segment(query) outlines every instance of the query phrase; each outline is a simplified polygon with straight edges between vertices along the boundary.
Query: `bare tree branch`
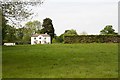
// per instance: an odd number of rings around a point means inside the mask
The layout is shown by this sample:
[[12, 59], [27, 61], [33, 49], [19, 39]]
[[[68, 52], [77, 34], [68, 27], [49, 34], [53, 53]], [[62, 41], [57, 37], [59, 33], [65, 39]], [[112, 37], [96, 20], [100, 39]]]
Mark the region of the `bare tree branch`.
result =
[[34, 14], [32, 11], [32, 9], [26, 7], [32, 6], [41, 5], [42, 5], [44, 1], [40, 0], [28, 1], [30, 2], [26, 1], [27, 2], [23, 1], [25, 2], [19, 0], [17, 1], [13, 1], [12, 3], [12, 0], [8, 0], [6, 1], [2, 2], [4, 1], [0, 1], [0, 6], [2, 9], [3, 16], [5, 16], [5, 18], [9, 21], [10, 21], [14, 24], [16, 24], [17, 20], [19, 22], [23, 21], [27, 19], [32, 15]]

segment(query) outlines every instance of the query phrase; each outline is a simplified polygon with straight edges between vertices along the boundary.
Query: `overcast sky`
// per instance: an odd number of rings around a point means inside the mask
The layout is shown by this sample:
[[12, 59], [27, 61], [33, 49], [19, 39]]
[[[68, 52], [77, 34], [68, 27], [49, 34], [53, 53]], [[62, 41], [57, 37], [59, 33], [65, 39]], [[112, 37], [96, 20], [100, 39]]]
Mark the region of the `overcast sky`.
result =
[[113, 25], [113, 27], [118, 33], [118, 1], [120, 0], [45, 0], [44, 4], [40, 7], [34, 8], [34, 12], [39, 14], [37, 16], [32, 19], [37, 20], [38, 20], [42, 22], [46, 17], [52, 19], [55, 30], [55, 33], [58, 35], [62, 34], [66, 30], [71, 29], [75, 29], [78, 33], [79, 34], [83, 32], [83, 31], [88, 33], [89, 34], [99, 34], [100, 30], [104, 28], [107, 25]]

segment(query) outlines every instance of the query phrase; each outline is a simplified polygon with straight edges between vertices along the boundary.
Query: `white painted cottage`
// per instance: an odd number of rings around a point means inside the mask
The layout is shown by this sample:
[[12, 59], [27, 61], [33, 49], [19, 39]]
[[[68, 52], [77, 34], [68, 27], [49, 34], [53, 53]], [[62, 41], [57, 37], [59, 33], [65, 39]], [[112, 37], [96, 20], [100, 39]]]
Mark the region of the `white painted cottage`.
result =
[[31, 36], [31, 45], [38, 44], [51, 44], [51, 39], [50, 35], [46, 34], [35, 34]]

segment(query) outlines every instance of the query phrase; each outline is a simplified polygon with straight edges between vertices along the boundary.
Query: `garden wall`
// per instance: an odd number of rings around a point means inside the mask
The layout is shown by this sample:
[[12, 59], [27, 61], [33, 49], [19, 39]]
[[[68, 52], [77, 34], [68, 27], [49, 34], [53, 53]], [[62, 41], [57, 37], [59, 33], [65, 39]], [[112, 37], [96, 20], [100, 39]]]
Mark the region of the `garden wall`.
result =
[[82, 35], [78, 36], [64, 36], [64, 43], [70, 43], [68, 44], [75, 43], [120, 43], [120, 35]]

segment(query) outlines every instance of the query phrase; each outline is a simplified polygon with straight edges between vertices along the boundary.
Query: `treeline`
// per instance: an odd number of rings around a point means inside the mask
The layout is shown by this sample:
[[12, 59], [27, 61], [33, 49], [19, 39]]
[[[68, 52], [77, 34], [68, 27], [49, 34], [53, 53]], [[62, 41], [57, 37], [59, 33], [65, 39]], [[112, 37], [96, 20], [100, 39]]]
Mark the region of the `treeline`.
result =
[[12, 26], [6, 23], [9, 22], [4, 18], [6, 17], [2, 16], [2, 44], [9, 42], [13, 42], [17, 44], [30, 44], [31, 40], [31, 37], [32, 35], [37, 33], [38, 34], [42, 34], [46, 33], [50, 35], [52, 38], [51, 37], [51, 41], [54, 36], [54, 28], [52, 22], [53, 21], [49, 18], [44, 19], [42, 24], [41, 22], [36, 20], [34, 21], [30, 21], [25, 24], [24, 27]]
[[[76, 36], [80, 35], [75, 31], [77, 30], [72, 29], [70, 30], [65, 30], [65, 32], [59, 36], [55, 35], [55, 32], [54, 27], [52, 23], [52, 20], [50, 18], [46, 18], [42, 21], [44, 22], [42, 24], [41, 22], [36, 20], [34, 21], [27, 22], [24, 26], [25, 27], [13, 26], [12, 26], [8, 24], [7, 25], [8, 21], [5, 17], [4, 15], [0, 16], [2, 17], [2, 22], [1, 20], [2, 24], [1, 22], [2, 26], [2, 42], [5, 43], [9, 42], [13, 42], [17, 44], [30, 44], [31, 39], [31, 35], [38, 33], [38, 34], [42, 34], [46, 33], [50, 35], [51, 37], [51, 41], [54, 43], [62, 43], [66, 42], [64, 40], [65, 36]], [[119, 34], [114, 31], [116, 30], [114, 30], [112, 25], [106, 25], [108, 26], [104, 26], [106, 27], [100, 31], [100, 35], [117, 35]], [[85, 32], [84, 32], [81, 35], [89, 35]], [[19, 28], [16, 28], [17, 27]]]
[[[78, 35], [76, 31], [77, 30], [65, 30], [65, 32], [59, 36], [55, 35], [55, 31], [53, 26], [52, 21], [50, 18], [47, 18], [43, 20], [43, 23], [41, 23], [38, 21], [33, 21], [33, 22], [31, 21], [25, 24], [25, 26], [23, 27], [15, 28], [19, 26], [12, 26], [8, 24], [7, 24], [9, 20], [12, 24], [15, 23], [17, 21], [22, 21], [26, 19], [30, 19], [29, 18], [33, 13], [30, 12], [29, 8], [26, 9], [25, 7], [32, 6], [34, 6], [38, 4], [41, 5], [41, 3], [37, 3], [33, 4], [27, 3], [24, 4], [18, 1], [19, 2], [9, 3], [5, 3], [7, 2], [0, 4], [2, 5], [0, 9], [0, 19], [1, 17], [0, 25], [3, 25], [0, 28], [0, 32], [2, 29], [2, 43], [7, 42], [14, 42], [18, 44], [29, 44], [30, 42], [30, 38], [32, 34], [38, 33], [42, 34], [46, 33], [50, 35], [51, 37], [51, 41], [55, 43], [63, 43], [64, 41], [64, 37], [67, 36], [74, 36]], [[118, 35], [112, 27], [112, 25], [107, 25], [104, 29], [100, 31], [100, 35]], [[84, 31], [83, 35], [87, 35]]]
[[[12, 42], [16, 43], [14, 42], [19, 43], [17, 42], [21, 43], [19, 42], [24, 43], [30, 43], [30, 37], [33, 33], [34, 31], [34, 27], [33, 29], [30, 27], [25, 27], [27, 26], [22, 27], [16, 26], [16, 24], [19, 25], [16, 23], [20, 23], [19, 22], [31, 19], [32, 16], [31, 15], [35, 14], [33, 13], [31, 7], [34, 6], [39, 6], [44, 3], [43, 2], [42, 0], [38, 0], [41, 2], [33, 2], [35, 3], [28, 2], [26, 3], [25, 1], [25, 3], [18, 0], [19, 1], [15, 1], [11, 0], [13, 1], [1, 1], [0, 14], [0, 28], [1, 34], [0, 38], [2, 37], [0, 44], [3, 44], [5, 42]], [[45, 33], [45, 29], [46, 31], [45, 27], [47, 26], [41, 26], [43, 27], [42, 31], [37, 30], [37, 32]], [[53, 34], [51, 32], [47, 30], [49, 34]], [[31, 22], [29, 24], [30, 26], [31, 24], [32, 23], [32, 26], [34, 22]], [[46, 20], [50, 21], [49, 17], [48, 19], [47, 17]], [[49, 28], [52, 28], [52, 26], [50, 25]], [[9, 25], [8, 22], [11, 24], [13, 25]], [[48, 22], [48, 24], [50, 24], [52, 23]], [[38, 23], [39, 25], [39, 21], [37, 21]], [[18, 27], [20, 28], [15, 28]], [[52, 32], [54, 32], [53, 30]], [[29, 8], [26, 8], [27, 7]]]
[[118, 37], [118, 33], [114, 32], [116, 31], [114, 30], [112, 25], [108, 25], [106, 26], [105, 27], [105, 28], [101, 30], [99, 35], [89, 35], [85, 32], [83, 32], [79, 35], [76, 31], [76, 30], [73, 29], [69, 30], [65, 30], [65, 32], [59, 36], [56, 36], [53, 40], [54, 43], [85, 43], [98, 42], [102, 43], [103, 42], [111, 42], [109, 41], [114, 42], [119, 42], [117, 41], [119, 36]]

